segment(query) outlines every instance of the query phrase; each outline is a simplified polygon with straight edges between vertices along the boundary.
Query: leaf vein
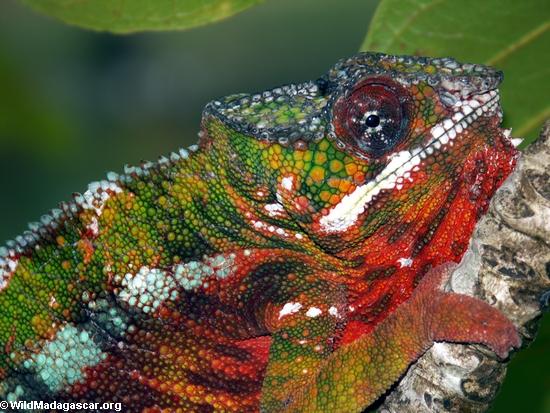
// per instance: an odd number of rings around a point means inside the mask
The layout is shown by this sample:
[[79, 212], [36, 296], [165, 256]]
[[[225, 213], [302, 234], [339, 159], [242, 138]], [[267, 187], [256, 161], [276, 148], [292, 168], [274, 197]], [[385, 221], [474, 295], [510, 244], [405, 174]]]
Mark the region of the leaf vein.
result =
[[550, 23], [548, 21], [528, 32], [522, 36], [516, 41], [512, 43], [502, 50], [498, 52], [486, 61], [486, 65], [493, 65], [504, 60], [512, 54], [518, 50], [525, 46], [539, 37], [547, 31], [550, 27]]
[[430, 3], [427, 3], [421, 6], [404, 21], [402, 26], [397, 30], [393, 31], [392, 36], [388, 38], [388, 43], [385, 45], [388, 50], [392, 44], [393, 45], [410, 26], [423, 14], [439, 4], [444, 2], [447, 0], [435, 0]]

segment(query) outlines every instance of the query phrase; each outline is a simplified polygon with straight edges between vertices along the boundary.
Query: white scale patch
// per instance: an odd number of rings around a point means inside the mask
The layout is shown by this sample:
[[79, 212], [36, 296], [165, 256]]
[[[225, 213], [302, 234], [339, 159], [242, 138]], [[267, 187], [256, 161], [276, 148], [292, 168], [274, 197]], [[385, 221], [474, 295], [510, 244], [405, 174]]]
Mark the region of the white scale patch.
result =
[[503, 132], [504, 136], [509, 139], [513, 146], [516, 147], [520, 145], [522, 143], [523, 139], [519, 138], [511, 138], [512, 128], [508, 128], [510, 129], [505, 129]]
[[281, 186], [288, 191], [291, 191], [293, 188], [293, 176], [285, 176], [287, 177], [283, 177], [281, 181]]
[[315, 318], [322, 314], [322, 310], [316, 307], [310, 307], [306, 313], [306, 316], [311, 318]]
[[279, 316], [278, 318], [280, 319], [285, 316], [293, 314], [297, 312], [302, 308], [302, 304], [297, 302], [287, 302], [279, 312]]
[[146, 313], [156, 310], [160, 304], [172, 296], [172, 298], [176, 298], [176, 281], [171, 277], [167, 276], [166, 272], [156, 268], [150, 269], [144, 265], [135, 275], [129, 273], [122, 279], [121, 283], [122, 289], [118, 295], [121, 300], [125, 301], [131, 306], [139, 308]]
[[90, 209], [95, 210], [97, 216], [101, 216], [102, 211], [106, 201], [110, 198], [112, 193], [119, 193], [123, 191], [121, 187], [114, 182], [104, 180], [89, 184], [88, 189], [84, 194], [80, 195], [75, 198], [76, 203], [83, 207], [85, 209]]
[[139, 308], [146, 313], [154, 312], [165, 300], [175, 300], [178, 296], [178, 288], [182, 287], [188, 291], [201, 287], [208, 287], [208, 283], [204, 281], [213, 276], [219, 279], [224, 279], [232, 275], [235, 270], [235, 254], [220, 254], [212, 256], [204, 256], [202, 261], [193, 261], [176, 265], [171, 273], [157, 268], [142, 267], [135, 275], [128, 273], [120, 280], [122, 288], [118, 295], [120, 299], [132, 306]]
[[177, 283], [182, 286], [185, 290], [193, 290], [199, 287], [208, 287], [208, 283], [204, 281], [210, 277], [214, 276], [218, 279], [225, 279], [235, 273], [235, 261], [236, 255], [232, 253], [229, 254], [219, 254], [211, 257], [207, 256], [203, 257], [203, 261], [192, 261], [184, 264], [180, 264], [175, 267], [175, 272], [174, 276]]
[[426, 146], [398, 152], [389, 157], [389, 162], [381, 172], [372, 180], [358, 187], [351, 193], [347, 195], [324, 216], [320, 220], [320, 225], [323, 230], [331, 233], [342, 232], [354, 225], [358, 218], [365, 210], [369, 202], [383, 190], [396, 189], [401, 190], [403, 180], [410, 180], [411, 173], [417, 168], [421, 161], [445, 145], [450, 143], [468, 127], [472, 122], [485, 113], [492, 113], [498, 108], [499, 96], [495, 90], [476, 96], [472, 99], [458, 100], [453, 107], [455, 113], [451, 119], [446, 119], [433, 127], [431, 131], [432, 138]]
[[18, 264], [18, 260], [15, 256], [15, 252], [12, 250], [8, 250], [5, 248], [3, 248], [0, 254], [0, 291], [7, 287], [11, 277], [15, 272], [17, 268]]
[[97, 218], [98, 217], [93, 217], [90, 224], [88, 225], [88, 229], [92, 232], [93, 236], [97, 236], [99, 233], [99, 222]]
[[268, 232], [277, 234], [277, 235], [285, 237], [290, 237], [289, 233], [282, 228], [278, 227], [279, 226], [270, 225], [262, 221], [256, 220], [251, 220], [252, 225], [257, 229], [260, 230], [269, 231]]
[[413, 261], [410, 257], [408, 258], [402, 257], [397, 260], [400, 265], [401, 268], [406, 267], [411, 267], [413, 263]]
[[277, 202], [276, 203], [268, 204], [265, 205], [264, 208], [272, 218], [284, 214], [284, 206]]

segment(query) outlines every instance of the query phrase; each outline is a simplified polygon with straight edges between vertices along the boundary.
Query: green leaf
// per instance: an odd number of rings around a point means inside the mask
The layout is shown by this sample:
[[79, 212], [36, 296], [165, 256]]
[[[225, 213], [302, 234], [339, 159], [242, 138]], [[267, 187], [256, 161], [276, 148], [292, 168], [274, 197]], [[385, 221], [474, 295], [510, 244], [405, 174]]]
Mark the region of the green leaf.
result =
[[526, 1], [508, 0], [382, 0], [372, 20], [369, 31], [361, 49], [396, 54], [408, 54], [434, 56], [452, 56], [459, 60], [487, 64], [503, 70], [506, 78], [501, 88], [506, 127], [513, 127], [513, 135], [527, 137], [525, 144], [534, 140], [545, 119], [550, 118], [550, 106], [548, 102], [550, 66], [550, 54], [547, 49], [550, 42], [550, 11], [547, 0], [530, 0]]
[[58, 18], [67, 23], [76, 25], [91, 29], [123, 33], [151, 30], [167, 30], [186, 29], [216, 21], [228, 17], [262, 1], [263, 0], [20, 0], [36, 10], [50, 16]]

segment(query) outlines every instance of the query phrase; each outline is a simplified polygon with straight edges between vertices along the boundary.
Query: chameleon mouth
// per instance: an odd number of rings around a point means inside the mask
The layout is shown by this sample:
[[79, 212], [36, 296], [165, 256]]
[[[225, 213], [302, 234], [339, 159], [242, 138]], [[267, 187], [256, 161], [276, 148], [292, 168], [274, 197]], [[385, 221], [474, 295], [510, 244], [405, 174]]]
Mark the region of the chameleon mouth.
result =
[[419, 170], [419, 165], [427, 158], [443, 147], [448, 145], [452, 146], [456, 138], [474, 122], [483, 115], [489, 117], [497, 115], [501, 117], [499, 102], [500, 98], [497, 90], [491, 90], [472, 97], [456, 101], [453, 106], [454, 113], [451, 118], [446, 119], [434, 126], [430, 131], [432, 137], [426, 145], [408, 150], [403, 150], [394, 154], [389, 158], [389, 162], [379, 174], [372, 180], [358, 187], [351, 193], [347, 195], [324, 216], [319, 220], [322, 230], [332, 233], [342, 232], [354, 225], [360, 215], [364, 213], [371, 201], [383, 191], [401, 189], [406, 181], [412, 181], [411, 173]]
[[434, 150], [438, 150], [444, 145], [450, 143], [476, 120], [483, 115], [490, 117], [496, 115], [502, 120], [502, 114], [499, 103], [500, 99], [499, 92], [495, 89], [484, 93], [473, 95], [473, 97], [462, 100], [458, 99], [453, 103], [452, 108], [454, 112], [450, 119], [448, 118], [434, 126], [431, 130], [432, 139], [425, 148], [427, 155], [431, 155]]

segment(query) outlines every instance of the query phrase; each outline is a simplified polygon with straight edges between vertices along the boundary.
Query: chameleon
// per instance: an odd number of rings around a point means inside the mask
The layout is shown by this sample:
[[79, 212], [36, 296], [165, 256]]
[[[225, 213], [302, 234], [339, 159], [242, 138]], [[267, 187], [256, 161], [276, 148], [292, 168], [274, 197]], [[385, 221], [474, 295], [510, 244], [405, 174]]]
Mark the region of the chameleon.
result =
[[521, 341], [513, 324], [498, 310], [476, 298], [444, 291], [444, 283], [466, 250], [475, 225], [486, 210], [493, 194], [514, 168], [518, 155], [507, 130], [500, 128], [502, 117], [498, 88], [503, 74], [493, 68], [444, 58], [397, 56], [365, 52], [340, 61], [318, 80], [282, 86], [256, 94], [233, 94], [205, 105], [197, 145], [107, 176], [49, 213], [0, 249], [0, 399], [87, 402], [121, 402], [125, 411], [234, 412], [361, 412], [377, 401], [435, 341], [480, 343], [504, 359]]

